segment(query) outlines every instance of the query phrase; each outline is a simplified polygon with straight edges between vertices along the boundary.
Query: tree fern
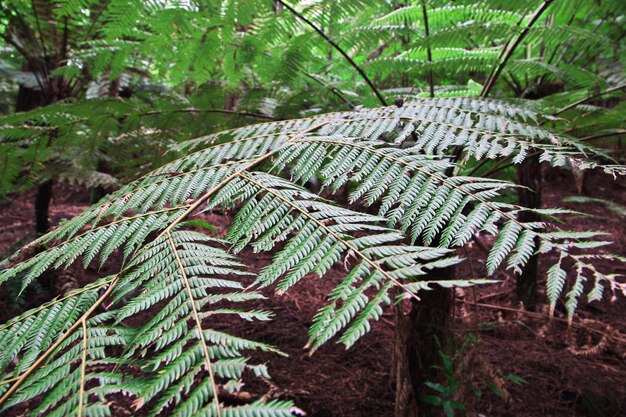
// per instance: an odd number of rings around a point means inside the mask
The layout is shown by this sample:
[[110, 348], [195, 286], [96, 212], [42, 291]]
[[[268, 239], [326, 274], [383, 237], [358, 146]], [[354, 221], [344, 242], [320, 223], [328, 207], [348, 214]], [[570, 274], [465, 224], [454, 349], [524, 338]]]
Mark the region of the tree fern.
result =
[[[77, 261], [103, 263], [118, 249], [125, 260], [119, 272], [14, 318], [0, 329], [1, 363], [5, 377], [0, 386], [4, 408], [38, 398], [36, 413], [85, 415], [109, 413], [106, 397], [118, 393], [133, 396], [135, 409], [148, 409], [150, 414], [172, 413], [176, 415], [289, 415], [291, 404], [280, 400], [228, 407], [219, 397], [240, 389], [245, 370], [267, 378], [266, 368], [248, 363], [244, 349], [276, 350], [272, 347], [215, 330], [208, 319], [227, 314], [247, 320], [267, 320], [272, 314], [236, 305], [262, 296], [253, 289], [271, 286], [280, 294], [312, 274], [323, 277], [335, 263], [343, 261], [348, 271], [315, 317], [309, 335], [312, 351], [334, 337], [349, 347], [368, 331], [371, 321], [380, 318], [383, 306], [393, 302], [392, 288], [399, 288], [402, 297], [415, 297], [433, 285], [451, 286], [481, 283], [485, 280], [431, 281], [427, 271], [459, 262], [450, 249], [466, 244], [477, 233], [486, 232], [497, 236], [486, 263], [490, 273], [502, 264], [517, 270], [536, 251], [556, 251], [559, 261], [548, 273], [548, 296], [553, 309], [560, 294], [566, 291], [564, 261], [574, 262], [574, 286], [567, 292], [567, 308], [572, 314], [586, 279], [595, 281], [590, 297], [596, 297], [604, 286], [615, 287], [614, 278], [595, 269], [592, 258], [620, 259], [616, 256], [583, 252], [608, 243], [594, 240], [598, 233], [561, 231], [541, 222], [520, 222], [516, 216], [526, 208], [500, 201], [501, 194], [515, 185], [499, 180], [449, 175], [453, 166], [444, 156], [449, 146], [459, 146], [473, 156], [499, 157], [514, 154], [522, 160], [524, 147], [547, 155], [558, 164], [558, 158], [582, 160], [594, 150], [534, 124], [543, 117], [529, 108], [496, 100], [429, 99], [392, 107], [328, 114], [302, 119], [258, 124], [217, 133], [175, 146], [171, 151], [185, 154], [127, 185], [30, 245], [48, 248], [20, 263], [15, 255], [0, 273], [0, 281], [19, 280], [24, 288], [48, 269], [65, 267]], [[224, 242], [195, 230], [190, 216], [215, 207], [235, 207], [237, 211]], [[344, 208], [299, 186], [316, 175], [331, 193], [349, 185], [351, 201], [377, 206], [378, 216]], [[248, 245], [257, 251], [277, 250], [270, 264], [259, 272], [251, 284], [234, 254]], [[567, 211], [546, 208], [537, 212], [550, 217]], [[445, 132], [427, 133], [431, 126], [445, 126]], [[493, 150], [498, 139], [509, 143]], [[604, 166], [613, 173], [623, 168]]]
[[[159, 139], [159, 147], [147, 156], [171, 161], [131, 182], [15, 254], [1, 266], [0, 283], [15, 281], [24, 290], [49, 269], [65, 268], [75, 263], [104, 265], [117, 251], [123, 260], [118, 273], [63, 295], [0, 326], [0, 406], [3, 410], [25, 403], [39, 415], [107, 415], [112, 398], [130, 396], [133, 410], [152, 415], [291, 416], [292, 403], [264, 398], [249, 404], [229, 405], [249, 376], [270, 378], [264, 365], [252, 364], [244, 351], [255, 349], [281, 354], [276, 348], [217, 330], [220, 316], [231, 315], [250, 322], [271, 319], [272, 313], [240, 304], [264, 298], [258, 290], [270, 286], [280, 295], [314, 274], [321, 278], [337, 263], [347, 270], [313, 319], [307, 346], [312, 352], [332, 339], [351, 347], [392, 302], [438, 287], [468, 286], [489, 281], [472, 279], [432, 280], [428, 272], [458, 263], [453, 251], [482, 234], [492, 234], [494, 243], [485, 262], [489, 275], [505, 265], [518, 273], [536, 252], [552, 252], [557, 260], [547, 272], [547, 296], [552, 314], [561, 298], [571, 319], [586, 288], [588, 300], [600, 299], [605, 287], [614, 293], [625, 290], [615, 277], [595, 267], [594, 260], [624, 261], [605, 251], [601, 233], [560, 230], [547, 221], [520, 221], [527, 208], [506, 202], [514, 183], [462, 174], [470, 161], [508, 158], [517, 164], [534, 155], [556, 166], [570, 165], [580, 169], [599, 168], [615, 176], [626, 171], [604, 153], [557, 130], [566, 122], [547, 113], [584, 114], [568, 126], [574, 133], [617, 126], [606, 122], [614, 113], [586, 104], [590, 88], [544, 103], [493, 99], [445, 98], [459, 94], [478, 95], [485, 87], [467, 78], [504, 69], [502, 79], [523, 96], [543, 80], [573, 87], [614, 88], [621, 84], [619, 71], [600, 72], [581, 64], [596, 49], [611, 50], [615, 36], [586, 22], [590, 1], [576, 0], [577, 10], [555, 5], [550, 18], [529, 27], [539, 2], [461, 1], [454, 5], [435, 0], [426, 7], [407, 5], [391, 11], [392, 5], [375, 2], [305, 2], [283, 11], [276, 1], [222, 2], [204, 5], [112, 1], [105, 4], [88, 1], [59, 1], [56, 14], [97, 24], [81, 12], [96, 8], [105, 28], [97, 39], [81, 41], [59, 73], [73, 80], [84, 71], [93, 76], [120, 77], [125, 70], [165, 77], [168, 83], [197, 86], [211, 80], [209, 100], [220, 105], [229, 94], [242, 95], [241, 108], [264, 107], [261, 117], [280, 116], [279, 106], [304, 115], [321, 112], [303, 86], [316, 85], [315, 99], [328, 93], [351, 108], [379, 94], [368, 75], [388, 89], [384, 98], [399, 97], [397, 106], [316, 115], [312, 117], [259, 124], [212, 133], [233, 126], [221, 119], [190, 123], [186, 116], [203, 112], [194, 100], [101, 100], [60, 104], [35, 112], [4, 118], [0, 123], [0, 148], [6, 156], [0, 163], [0, 190], [10, 190], [28, 168], [34, 168], [28, 184], [58, 173], [61, 165], [70, 176], [76, 169], [63, 156], [87, 158], [112, 152], [122, 143], [140, 144], [147, 137]], [[232, 224], [223, 240], [210, 237], [191, 219], [203, 211], [234, 207]], [[427, 73], [448, 74], [450, 85], [427, 88], [439, 98], [419, 99], [423, 87], [397, 89], [390, 75], [405, 75], [405, 86]], [[236, 253], [246, 248], [276, 253], [270, 264], [254, 275], [237, 260]], [[303, 188], [313, 178], [331, 199], [344, 189], [349, 195], [350, 209]], [[556, 209], [533, 209], [547, 219], [576, 212]], [[503, 60], [512, 38], [525, 45]], [[367, 84], [352, 83], [355, 68]], [[343, 26], [357, 26], [345, 35], [335, 33]], [[81, 164], [102, 181], [93, 164]], [[193, 127], [210, 134], [197, 139]], [[561, 98], [565, 107], [551, 109]], [[430, 31], [422, 27], [427, 13]], [[55, 134], [54, 147], [46, 143]]]

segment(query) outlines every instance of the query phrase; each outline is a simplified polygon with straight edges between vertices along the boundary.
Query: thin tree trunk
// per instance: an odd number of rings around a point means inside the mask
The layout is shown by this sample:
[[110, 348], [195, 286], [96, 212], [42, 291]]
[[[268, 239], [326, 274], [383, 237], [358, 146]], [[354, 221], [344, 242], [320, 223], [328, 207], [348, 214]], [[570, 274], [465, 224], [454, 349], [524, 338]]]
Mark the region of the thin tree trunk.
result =
[[[439, 352], [450, 337], [449, 322], [452, 315], [452, 292], [448, 289], [437, 286], [431, 291], [424, 291], [419, 294], [420, 300], [408, 300], [396, 306], [396, 340], [394, 354], [393, 373], [395, 377], [396, 392], [395, 401], [395, 417], [416, 417], [421, 415], [436, 416], [440, 410], [432, 409], [423, 402], [422, 397], [427, 394], [425, 382], [438, 380], [438, 371], [434, 366], [440, 364], [441, 360]], [[431, 272], [429, 277], [433, 279], [453, 279], [453, 267]]]
[[[528, 188], [519, 188], [518, 195], [520, 205], [527, 208], [536, 209], [541, 208], [541, 198], [542, 188], [539, 156], [535, 155], [527, 158], [517, 168], [517, 183], [522, 186]], [[518, 276], [516, 286], [516, 298], [523, 303], [526, 308], [532, 311], [536, 308], [537, 296], [538, 255], [533, 255], [522, 269], [522, 273]], [[519, 220], [523, 222], [531, 222], [540, 220], [538, 215], [531, 212], [525, 211], [519, 214]]]
[[[49, 216], [49, 206], [52, 193], [52, 181], [48, 180], [38, 186], [35, 198], [35, 230], [38, 235], [46, 233], [50, 226], [48, 218]], [[38, 89], [28, 88], [20, 85], [18, 92], [16, 104], [15, 108], [16, 112], [28, 111], [40, 107], [44, 105], [45, 99], [44, 92]]]
[[50, 229], [49, 214], [49, 207], [52, 196], [53, 182], [50, 178], [38, 186], [35, 198], [35, 227], [37, 235], [43, 235]]

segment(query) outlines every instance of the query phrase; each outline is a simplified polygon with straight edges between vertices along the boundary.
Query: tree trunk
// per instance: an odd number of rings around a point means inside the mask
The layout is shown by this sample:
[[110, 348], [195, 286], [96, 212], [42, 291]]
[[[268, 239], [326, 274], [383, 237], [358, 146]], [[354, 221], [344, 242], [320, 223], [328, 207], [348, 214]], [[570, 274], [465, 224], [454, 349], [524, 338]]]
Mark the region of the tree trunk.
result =
[[[424, 291], [419, 294], [419, 302], [413, 299], [404, 301], [396, 306], [396, 339], [394, 355], [393, 373], [395, 377], [396, 392], [395, 403], [395, 417], [416, 417], [422, 415], [434, 416], [438, 414], [440, 410], [434, 410], [423, 402], [422, 397], [427, 394], [425, 382], [438, 380], [439, 372], [433, 367], [440, 364], [439, 351], [443, 349], [449, 337], [449, 321], [452, 315], [452, 290], [435, 286], [432, 291]], [[428, 277], [432, 279], [453, 279], [454, 272], [453, 267], [434, 271]]]
[[[519, 188], [518, 194], [519, 204], [524, 207], [531, 208], [541, 208], [541, 195], [542, 189], [539, 156], [533, 156], [524, 160], [517, 168], [517, 183], [522, 186], [527, 188]], [[537, 296], [538, 255], [533, 255], [522, 269], [522, 273], [518, 277], [516, 284], [516, 298], [523, 303], [526, 308], [532, 311], [536, 308]], [[537, 214], [530, 212], [523, 212], [519, 214], [519, 220], [523, 222], [531, 222], [540, 220]], [[535, 245], [538, 245], [538, 239], [535, 237]]]
[[[67, 82], [60, 76], [50, 80], [46, 80], [43, 90], [20, 86], [18, 92], [17, 100], [15, 108], [16, 112], [27, 111], [51, 104], [66, 98], [70, 95], [69, 86]], [[52, 192], [53, 184], [52, 180], [47, 180], [38, 186], [35, 201], [35, 217], [36, 233], [40, 235], [45, 233], [50, 229], [49, 219], [49, 207], [52, 196]], [[50, 135], [49, 142], [53, 141], [53, 134]]]
[[[48, 231], [50, 226], [48, 218], [49, 216], [49, 205], [52, 194], [52, 181], [48, 180], [38, 186], [35, 198], [35, 230], [38, 235], [44, 234]], [[28, 111], [40, 107], [44, 105], [45, 99], [44, 92], [38, 89], [24, 87], [20, 86], [18, 91], [17, 100], [15, 108], [16, 112]]]
[[43, 235], [50, 229], [49, 214], [49, 207], [52, 196], [53, 182], [50, 178], [38, 186], [35, 198], [35, 223], [37, 235]]

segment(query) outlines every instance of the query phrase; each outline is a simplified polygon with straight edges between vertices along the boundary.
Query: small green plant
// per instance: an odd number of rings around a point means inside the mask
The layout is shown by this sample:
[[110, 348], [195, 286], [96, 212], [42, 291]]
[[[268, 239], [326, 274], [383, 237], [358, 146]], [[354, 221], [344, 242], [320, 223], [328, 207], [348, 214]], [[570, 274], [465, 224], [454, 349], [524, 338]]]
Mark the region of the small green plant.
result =
[[[423, 403], [435, 407], [441, 407], [446, 417], [453, 417], [458, 410], [466, 411], [473, 406], [463, 401], [474, 396], [477, 400], [483, 396], [483, 391], [481, 387], [487, 383], [487, 388], [500, 398], [506, 401], [509, 395], [506, 389], [506, 381], [519, 385], [523, 385], [527, 383], [525, 379], [513, 373], [508, 373], [505, 377], [501, 372], [497, 372], [482, 359], [473, 354], [475, 346], [481, 341], [477, 335], [470, 333], [465, 336], [460, 344], [451, 347], [451, 353], [446, 353], [438, 340], [436, 340], [439, 349], [438, 354], [441, 359], [441, 364], [433, 366], [442, 377], [441, 382], [433, 381], [427, 381], [423, 384], [435, 392], [422, 396]], [[482, 374], [480, 379], [485, 382], [477, 384], [469, 374], [475, 371], [480, 368]]]
[[447, 417], [453, 417], [455, 414], [455, 410], [465, 410], [465, 404], [455, 400], [454, 397], [461, 385], [455, 376], [455, 368], [451, 357], [443, 351], [438, 351], [442, 361], [442, 365], [433, 366], [437, 369], [440, 370], [445, 378], [445, 383], [430, 381], [425, 382], [425, 385], [435, 391], [435, 394], [425, 395], [422, 399], [424, 403], [437, 407], [442, 407], [444, 412]]

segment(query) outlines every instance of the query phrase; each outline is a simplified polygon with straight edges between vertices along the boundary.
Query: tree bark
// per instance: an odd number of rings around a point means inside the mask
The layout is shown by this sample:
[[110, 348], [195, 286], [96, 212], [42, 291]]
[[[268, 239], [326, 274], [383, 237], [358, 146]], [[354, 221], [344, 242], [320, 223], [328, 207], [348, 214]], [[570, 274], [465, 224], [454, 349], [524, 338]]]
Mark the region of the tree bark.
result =
[[[542, 189], [539, 156], [533, 156], [524, 160], [517, 168], [517, 183], [522, 186], [528, 188], [519, 188], [518, 195], [519, 204], [524, 207], [536, 209], [541, 208], [541, 197]], [[524, 304], [525, 308], [532, 311], [536, 308], [537, 296], [538, 255], [533, 255], [522, 269], [522, 273], [518, 276], [516, 284], [516, 298]], [[519, 214], [519, 220], [523, 222], [532, 222], [541, 220], [538, 215], [531, 212], [526, 211]], [[538, 245], [538, 240], [536, 237], [534, 245]]]
[[[419, 294], [420, 300], [406, 300], [396, 306], [396, 340], [394, 354], [393, 373], [395, 377], [396, 392], [395, 401], [395, 417], [416, 417], [422, 415], [434, 416], [438, 414], [439, 410], [434, 410], [423, 402], [422, 397], [427, 394], [425, 382], [438, 380], [438, 371], [434, 367], [442, 362], [438, 352], [443, 349], [450, 335], [449, 326], [453, 305], [452, 290], [437, 286], [431, 291], [424, 291]], [[434, 271], [429, 275], [429, 279], [452, 279], [454, 275], [453, 267]]]
[[[48, 180], [38, 186], [35, 198], [35, 230], [38, 235], [44, 234], [48, 231], [50, 226], [48, 218], [49, 216], [49, 205], [52, 194], [52, 181]], [[15, 110], [17, 112], [28, 111], [43, 106], [45, 102], [45, 96], [42, 90], [20, 86], [18, 92]]]
[[35, 198], [35, 227], [37, 235], [43, 235], [50, 229], [49, 214], [49, 210], [50, 202], [52, 197], [53, 183], [52, 178], [42, 183], [38, 186]]

